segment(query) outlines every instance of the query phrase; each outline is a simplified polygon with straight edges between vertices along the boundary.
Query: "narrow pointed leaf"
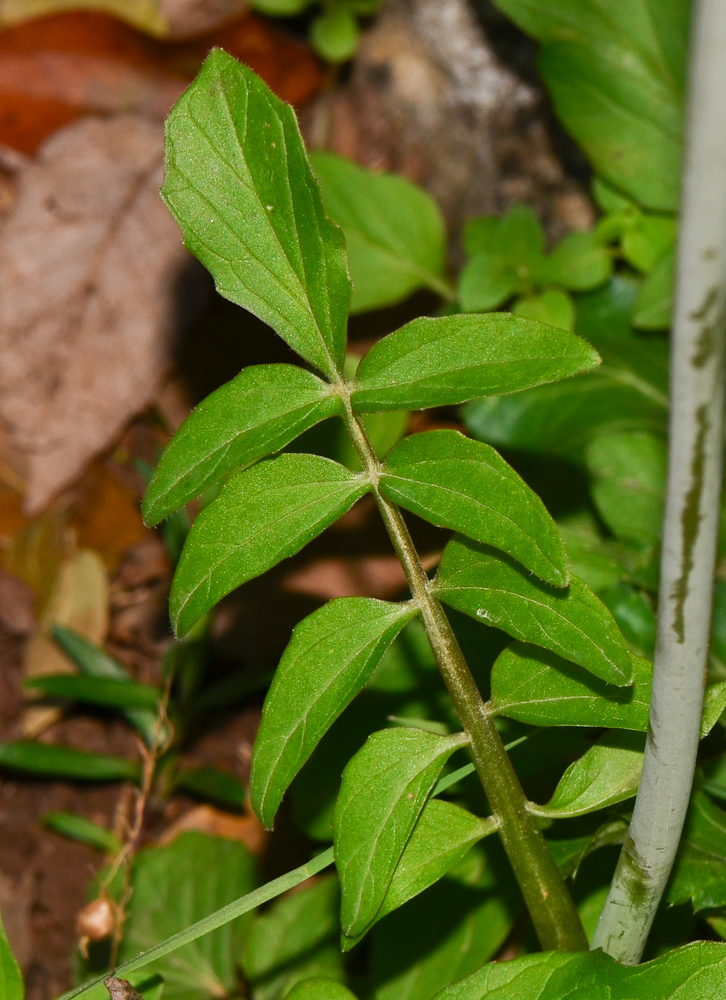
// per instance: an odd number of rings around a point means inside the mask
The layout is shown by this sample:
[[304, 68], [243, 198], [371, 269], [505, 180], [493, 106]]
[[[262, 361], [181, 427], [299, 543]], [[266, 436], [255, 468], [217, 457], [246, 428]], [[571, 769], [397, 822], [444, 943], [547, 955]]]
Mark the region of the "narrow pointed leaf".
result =
[[486, 623], [500, 628], [516, 638], [542, 646], [584, 667], [596, 676], [616, 685], [626, 685], [632, 682], [631, 656], [613, 616], [595, 594], [578, 578], [573, 577], [566, 591], [554, 589], [533, 579], [510, 560], [456, 536], [447, 546], [442, 558], [436, 584], [437, 595], [447, 604]]
[[334, 850], [341, 886], [341, 924], [345, 935], [355, 937], [363, 933], [373, 922], [382, 904], [406, 844], [447, 759], [464, 743], [461, 736], [445, 737], [414, 729], [391, 729], [374, 733], [346, 766], [334, 815]]
[[8, 941], [1, 919], [0, 920], [0, 996], [5, 1000], [23, 1000], [25, 993], [22, 973]]
[[207, 486], [234, 468], [247, 465], [281, 449], [304, 431], [340, 411], [340, 397], [333, 395], [329, 386], [311, 373], [291, 365], [251, 365], [200, 403], [173, 437], [155, 470], [144, 499], [143, 510], [145, 523], [154, 525], [201, 493]]
[[446, 241], [444, 225], [439, 207], [429, 194], [401, 176], [369, 170], [341, 156], [319, 151], [311, 155], [312, 166], [320, 184], [324, 205], [331, 218], [341, 226], [345, 236], [353, 288], [351, 312], [360, 312], [394, 304], [422, 286], [441, 292], [448, 292], [444, 280]]
[[140, 768], [137, 763], [122, 757], [92, 753], [57, 744], [45, 744], [33, 741], [0, 742], [0, 767], [27, 773], [72, 780], [96, 782], [125, 780], [136, 781], [140, 776]]
[[298, 624], [280, 662], [264, 706], [262, 720], [255, 744], [250, 783], [251, 803], [264, 825], [270, 827], [285, 792], [324, 734], [371, 677], [381, 657], [405, 624], [418, 613], [411, 604], [394, 604], [368, 598], [351, 597], [333, 600]]
[[605, 734], [580, 758], [568, 767], [549, 802], [532, 810], [538, 815], [556, 819], [572, 818], [588, 814], [634, 797], [637, 791], [642, 769], [645, 738], [642, 733], [615, 732]]
[[235, 475], [225, 486], [217, 499], [204, 510], [192, 527], [174, 578], [170, 600], [170, 615], [178, 635], [182, 636], [224, 596], [241, 584], [263, 573], [283, 559], [294, 554], [340, 516], [370, 488], [368, 483], [338, 463], [313, 455], [286, 454], [262, 462]]
[[436, 525], [453, 529], [477, 541], [488, 544], [509, 554], [542, 579], [557, 586], [566, 585], [569, 576], [564, 548], [556, 525], [537, 496], [492, 447], [467, 438], [455, 430], [439, 430], [409, 436], [394, 447], [387, 457], [380, 483], [381, 490], [388, 498]]
[[83, 843], [110, 854], [117, 854], [122, 848], [123, 844], [111, 831], [87, 818], [74, 813], [59, 811], [53, 811], [43, 815], [43, 823], [50, 829], [66, 837]]
[[482, 396], [516, 392], [592, 369], [599, 363], [599, 355], [590, 345], [569, 332], [507, 314], [499, 313], [486, 315], [457, 315], [439, 318], [418, 318], [382, 339], [369, 350], [360, 363], [352, 399], [355, 410], [366, 412], [385, 409], [413, 409], [457, 404]]
[[[576, 726], [647, 731], [653, 665], [646, 658], [631, 656], [633, 682], [629, 688], [618, 688], [593, 676], [583, 669], [551, 652], [520, 642], [515, 642], [505, 649], [496, 660], [491, 675], [491, 699], [496, 713], [536, 726]], [[717, 682], [706, 687], [701, 736], [705, 736], [714, 726], [726, 706], [726, 682]]]
[[[473, 845], [497, 830], [497, 821], [492, 817], [483, 820], [453, 803], [432, 799], [426, 803], [401, 857], [381, 906], [375, 918], [375, 922], [416, 896], [435, 883], [464, 858]], [[348, 950], [360, 941], [360, 937], [344, 939], [344, 949]]]
[[515, 1000], [553, 1000], [566, 997], [570, 1000], [716, 1000], [722, 992], [726, 973], [726, 945], [709, 941], [692, 943], [671, 951], [652, 961], [633, 967], [621, 965], [601, 951], [578, 954], [555, 952], [533, 954], [509, 961], [490, 963], [468, 977], [447, 987], [435, 996], [433, 1000]]
[[[131, 682], [132, 679], [124, 666], [104, 651], [74, 631], [56, 623], [52, 628], [53, 638], [70, 659], [77, 665], [81, 673], [89, 677]], [[122, 713], [126, 719], [142, 736], [147, 746], [151, 746], [156, 736], [158, 720], [157, 709], [137, 708], [125, 708]]]
[[161, 194], [180, 225], [186, 244], [212, 273], [218, 291], [271, 325], [301, 356], [332, 377], [343, 367], [350, 288], [343, 235], [325, 214], [292, 107], [279, 100], [253, 71], [218, 49], [211, 52], [197, 78], [177, 102], [167, 122], [166, 178]]
[[107, 678], [98, 678], [65, 674], [51, 674], [26, 680], [23, 685], [25, 689], [36, 690], [47, 696], [74, 700], [90, 704], [121, 709], [126, 708], [146, 708], [153, 709], [161, 699], [162, 693], [158, 688], [132, 681], [126, 681]]

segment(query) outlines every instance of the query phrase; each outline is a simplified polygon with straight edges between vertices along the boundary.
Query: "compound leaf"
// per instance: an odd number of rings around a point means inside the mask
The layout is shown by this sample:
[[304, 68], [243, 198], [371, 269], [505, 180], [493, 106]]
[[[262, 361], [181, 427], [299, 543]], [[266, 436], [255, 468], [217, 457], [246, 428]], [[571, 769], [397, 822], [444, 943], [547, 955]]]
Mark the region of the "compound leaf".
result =
[[351, 312], [360, 312], [395, 304], [423, 285], [448, 296], [448, 289], [444, 282], [446, 239], [443, 220], [437, 204], [426, 192], [401, 176], [368, 170], [340, 156], [325, 151], [311, 154], [313, 168], [319, 181], [326, 211], [341, 227], [345, 236], [353, 285]]
[[434, 524], [461, 532], [468, 537], [506, 552], [542, 579], [557, 586], [565, 586], [569, 577], [564, 549], [557, 527], [536, 495], [492, 447], [472, 440], [453, 430], [438, 430], [409, 436], [396, 445], [387, 456], [380, 482], [381, 491], [391, 500]]
[[621, 965], [601, 951], [578, 954], [552, 952], [535, 954], [505, 962], [488, 964], [470, 976], [445, 988], [433, 1000], [502, 1000], [515, 997], [519, 1000], [549, 1000], [565, 996], [573, 1000], [656, 1000], [716, 1000], [722, 990], [726, 969], [726, 945], [713, 942], [694, 942], [634, 968]]
[[558, 819], [578, 817], [615, 804], [636, 795], [642, 769], [645, 738], [642, 733], [612, 732], [604, 735], [580, 758], [571, 764], [566, 770], [549, 802], [534, 809], [537, 815]]
[[516, 638], [542, 646], [580, 665], [598, 677], [616, 685], [626, 685], [632, 682], [631, 657], [617, 624], [604, 604], [582, 581], [573, 577], [566, 591], [556, 589], [533, 579], [511, 560], [457, 536], [449, 542], [444, 551], [435, 586], [440, 599], [451, 606], [487, 624], [494, 625]]
[[333, 378], [343, 367], [350, 288], [343, 234], [325, 214], [292, 107], [279, 100], [253, 71], [218, 49], [211, 52], [197, 78], [177, 102], [167, 121], [166, 179], [161, 194], [180, 225], [186, 244], [212, 273], [219, 293], [268, 322], [297, 353]]
[[361, 360], [352, 396], [354, 408], [363, 412], [382, 409], [413, 409], [461, 403], [479, 396], [513, 392], [567, 377], [594, 367], [599, 363], [599, 356], [588, 344], [566, 331], [508, 314], [458, 315], [436, 318], [424, 317], [414, 320], [376, 343]]
[[225, 595], [241, 584], [263, 573], [283, 559], [294, 554], [340, 516], [369, 489], [368, 483], [338, 463], [318, 456], [299, 454], [285, 454], [276, 458], [267, 459], [231, 478], [218, 496], [199, 516], [192, 527], [175, 575], [170, 600], [170, 615], [178, 635], [182, 636]]
[[331, 725], [371, 677], [381, 657], [403, 627], [418, 611], [413, 605], [388, 603], [370, 598], [352, 597], [333, 600], [298, 624], [280, 662], [264, 706], [262, 720], [255, 744], [250, 784], [251, 801], [264, 826], [270, 827], [285, 791]]
[[272, 364], [251, 366], [243, 370], [238, 376], [215, 391], [196, 407], [171, 440], [154, 472], [143, 502], [143, 516], [148, 525], [154, 525], [201, 493], [210, 484], [235, 467], [248, 465], [284, 447], [304, 431], [340, 411], [340, 398], [332, 394], [330, 387], [311, 373], [292, 365]]
[[461, 736], [441, 736], [415, 729], [397, 728], [374, 733], [346, 766], [334, 814], [334, 850], [341, 886], [341, 921], [343, 932], [347, 937], [358, 937], [372, 924], [383, 902], [406, 844], [447, 759], [464, 743]]

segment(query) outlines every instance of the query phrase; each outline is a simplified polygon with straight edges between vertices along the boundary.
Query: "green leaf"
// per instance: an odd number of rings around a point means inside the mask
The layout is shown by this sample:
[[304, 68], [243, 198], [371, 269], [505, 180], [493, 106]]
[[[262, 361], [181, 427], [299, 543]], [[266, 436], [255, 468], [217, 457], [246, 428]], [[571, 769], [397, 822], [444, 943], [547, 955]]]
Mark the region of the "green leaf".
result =
[[599, 597], [612, 613], [623, 635], [634, 650], [646, 657], [652, 659], [654, 653], [656, 633], [656, 621], [653, 606], [644, 592], [625, 582], [621, 582], [600, 592]]
[[285, 558], [296, 553], [353, 505], [370, 488], [367, 482], [334, 461], [311, 455], [285, 454], [276, 458], [266, 459], [232, 477], [217, 498], [199, 515], [192, 528], [174, 578], [170, 600], [170, 615], [178, 636], [183, 635], [224, 596], [243, 583], [260, 575]]
[[555, 819], [571, 818], [587, 814], [631, 798], [637, 793], [643, 763], [644, 735], [640, 733], [622, 732], [605, 733], [585, 754], [567, 768], [552, 797], [546, 805], [534, 807], [533, 811], [537, 815]]
[[439, 736], [419, 730], [402, 728], [375, 732], [346, 766], [334, 815], [334, 850], [341, 887], [341, 924], [345, 936], [357, 937], [371, 925], [382, 904], [405, 846], [446, 761], [463, 743], [462, 736]]
[[186, 791], [207, 801], [215, 802], [224, 808], [237, 810], [242, 808], [246, 799], [246, 791], [244, 786], [234, 775], [214, 767], [199, 767], [179, 770], [175, 774], [173, 784], [174, 789]]
[[352, 58], [356, 50], [360, 33], [356, 19], [352, 11], [340, 3], [326, 9], [316, 17], [311, 26], [309, 36], [312, 47], [322, 58], [334, 63], [340, 63]]
[[36, 690], [49, 697], [74, 700], [90, 704], [122, 709], [127, 708], [155, 708], [163, 694], [158, 688], [132, 681], [63, 674], [50, 674], [27, 679], [23, 684], [25, 690]]
[[246, 308], [273, 327], [298, 354], [333, 378], [343, 367], [350, 288], [343, 235], [325, 214], [292, 107], [279, 100], [253, 71], [217, 48], [208, 56], [199, 75], [175, 105], [167, 121], [166, 173], [162, 196], [182, 229], [186, 246], [210, 269], [220, 294]]
[[311, 373], [291, 365], [275, 364], [250, 366], [209, 396], [193, 411], [173, 437], [155, 470], [144, 499], [143, 514], [147, 525], [154, 525], [204, 491], [209, 485], [234, 468], [248, 465], [283, 448], [304, 431], [340, 411], [340, 397], [332, 394], [331, 388]]
[[380, 489], [387, 498], [434, 524], [461, 532], [468, 537], [505, 551], [542, 579], [557, 586], [568, 583], [568, 571], [564, 549], [557, 528], [539, 498], [492, 447], [471, 440], [455, 430], [439, 430], [409, 436], [394, 447], [387, 457], [380, 479]]
[[558, 529], [565, 545], [571, 572], [580, 578], [598, 594], [605, 588], [617, 585], [627, 571], [624, 564], [622, 547], [615, 541], [603, 538], [594, 517], [587, 512], [581, 511], [558, 522]]
[[460, 863], [430, 889], [390, 915], [372, 930], [371, 975], [374, 1000], [426, 1000], [452, 980], [472, 972], [494, 957], [511, 931], [521, 906], [521, 898], [499, 844], [492, 838], [470, 850]]
[[715, 805], [702, 791], [696, 791], [691, 802], [678, 855], [666, 896], [668, 902], [672, 904], [691, 902], [695, 911], [726, 906], [726, 813]]
[[516, 273], [497, 250], [481, 250], [471, 257], [460, 273], [457, 293], [460, 306], [466, 312], [485, 312], [501, 306], [515, 294], [519, 286]]
[[140, 769], [138, 764], [125, 758], [88, 752], [56, 744], [48, 744], [31, 741], [0, 742], [0, 767], [27, 773], [77, 781], [101, 782], [110, 781], [139, 781]]
[[669, 252], [658, 262], [643, 283], [637, 301], [632, 324], [637, 328], [645, 330], [666, 330], [670, 327], [674, 289], [674, 276], [675, 262], [673, 252]]
[[578, 664], [611, 684], [626, 685], [632, 682], [631, 658], [619, 629], [607, 608], [583, 582], [573, 577], [566, 591], [556, 589], [533, 579], [510, 560], [457, 536], [445, 548], [435, 585], [437, 596], [447, 604], [487, 624], [494, 625], [516, 638], [542, 646]]
[[[536, 726], [580, 726], [647, 731], [653, 665], [643, 657], [631, 656], [633, 681], [631, 687], [619, 689], [589, 674], [574, 664], [550, 652], [525, 643], [515, 642], [505, 649], [496, 660], [491, 675], [492, 704], [496, 713]], [[713, 727], [726, 706], [726, 682], [719, 682], [706, 687], [701, 735], [706, 735]]]
[[251, 0], [250, 5], [253, 8], [271, 16], [286, 17], [294, 16], [301, 13], [315, 1], [313, 0]]
[[[89, 677], [131, 682], [132, 679], [124, 666], [85, 638], [72, 630], [58, 624], [54, 624], [51, 631], [53, 638], [70, 659], [75, 663], [83, 674]], [[157, 729], [158, 714], [156, 709], [130, 708], [123, 710], [123, 714], [128, 721], [142, 736], [148, 747], [154, 742]]]
[[514, 392], [550, 381], [565, 378], [596, 366], [599, 361], [598, 355], [588, 344], [568, 332], [508, 314], [459, 315], [437, 318], [422, 317], [411, 322], [381, 340], [370, 349], [360, 363], [352, 397], [354, 408], [364, 412], [380, 409], [412, 409], [457, 404], [481, 395]]
[[621, 245], [624, 258], [635, 268], [648, 274], [672, 248], [675, 240], [676, 224], [674, 216], [664, 216], [641, 214], [636, 224], [626, 230], [622, 238]]
[[1, 918], [0, 921], [0, 996], [5, 1000], [24, 1000], [25, 992], [21, 970], [15, 958], [7, 938]]
[[339, 887], [336, 877], [326, 877], [306, 888], [280, 899], [255, 921], [244, 948], [242, 963], [245, 976], [251, 986], [254, 1000], [278, 1000], [289, 995], [289, 991], [298, 983], [313, 977], [326, 977], [328, 981], [341, 981], [344, 977], [343, 963], [339, 945]]
[[[375, 917], [375, 923], [434, 884], [465, 857], [474, 845], [497, 829], [497, 821], [492, 817], [481, 819], [457, 805], [444, 801], [433, 799], [427, 802], [406, 845], [380, 908]], [[362, 936], [344, 939], [344, 950], [352, 948]]]
[[110, 854], [117, 854], [121, 849], [123, 845], [111, 831], [87, 818], [74, 813], [59, 811], [52, 811], [44, 815], [42, 820], [45, 826], [61, 835], [86, 844]]
[[623, 844], [628, 831], [628, 824], [622, 819], [618, 818], [607, 821], [597, 828], [594, 833], [572, 839], [559, 841], [547, 838], [547, 843], [563, 877], [570, 875], [577, 877], [580, 866], [584, 860], [589, 854], [602, 847]]
[[716, 1000], [722, 988], [726, 971], [726, 946], [715, 942], [694, 942], [634, 968], [621, 965], [601, 951], [578, 954], [554, 952], [534, 954], [505, 962], [491, 963], [467, 978], [446, 988], [436, 995], [435, 1000], [506, 1000], [516, 996], [516, 1000], [552, 1000], [566, 997], [570, 1000], [693, 1000]]
[[644, 545], [654, 544], [659, 541], [662, 527], [667, 457], [665, 440], [650, 433], [633, 431], [614, 434], [603, 434], [593, 440], [586, 450], [585, 457], [591, 480], [592, 495], [600, 515], [616, 536]]
[[512, 307], [513, 314], [526, 319], [531, 319], [570, 331], [574, 331], [575, 319], [575, 308], [572, 299], [566, 292], [556, 289], [550, 289], [541, 294], [519, 299]]
[[587, 291], [600, 285], [608, 279], [612, 270], [612, 259], [606, 248], [601, 245], [594, 232], [576, 232], [570, 234], [560, 241], [539, 268], [537, 276], [540, 282], [557, 284], [575, 291]]
[[521, 27], [545, 44], [538, 64], [561, 119], [601, 176], [651, 209], [671, 211], [677, 208], [683, 108], [683, 86], [688, 28], [688, 3], [684, 0], [672, 0], [656, 9], [650, 0], [630, 0], [614, 7], [602, 0], [557, 0], [541, 6], [526, 0], [499, 0], [498, 5]]
[[666, 339], [640, 335], [632, 329], [631, 318], [638, 290], [636, 282], [617, 276], [603, 289], [577, 298], [577, 330], [602, 356], [603, 364], [597, 371], [554, 385], [540, 387], [515, 395], [483, 399], [469, 404], [463, 412], [465, 423], [474, 436], [494, 445], [560, 455], [581, 461], [583, 448], [602, 429], [665, 432], [668, 408], [668, 345]]
[[265, 826], [270, 827], [286, 789], [331, 725], [369, 680], [382, 656], [406, 623], [418, 613], [411, 604], [392, 604], [368, 598], [351, 597], [333, 600], [298, 624], [281, 660], [266, 700], [255, 746], [250, 783], [250, 796], [253, 807]]
[[340, 983], [325, 977], [313, 977], [313, 978], [297, 983], [286, 996], [285, 1000], [356, 1000], [355, 995]]
[[451, 291], [445, 281], [446, 239], [443, 218], [436, 202], [424, 190], [398, 175], [372, 171], [335, 154], [319, 151], [311, 154], [311, 161], [320, 185], [326, 211], [341, 227], [345, 236], [353, 285], [352, 312], [361, 312], [394, 304], [402, 300], [420, 287], [428, 287], [447, 298], [451, 297]]
[[[194, 832], [181, 833], [170, 845], [144, 849], [137, 854], [132, 873], [133, 893], [127, 907], [124, 937], [119, 957], [121, 963], [150, 948], [169, 936], [252, 890], [257, 881], [255, 860], [243, 843]], [[176, 951], [173, 957], [150, 962], [149, 971], [163, 975], [165, 982], [164, 1000], [208, 1000], [209, 995], [224, 996], [236, 988], [238, 955], [250, 926], [250, 916], [242, 916]]]

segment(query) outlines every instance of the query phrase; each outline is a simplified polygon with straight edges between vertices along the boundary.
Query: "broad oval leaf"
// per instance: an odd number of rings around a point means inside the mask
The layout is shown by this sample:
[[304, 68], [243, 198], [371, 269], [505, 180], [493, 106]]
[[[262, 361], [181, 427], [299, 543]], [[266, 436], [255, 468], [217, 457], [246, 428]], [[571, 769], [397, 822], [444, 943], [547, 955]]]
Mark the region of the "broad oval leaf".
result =
[[340, 411], [341, 398], [332, 393], [331, 387], [311, 373], [293, 365], [272, 364], [251, 366], [243, 370], [238, 376], [215, 391], [196, 407], [171, 440], [157, 466], [145, 495], [142, 509], [146, 525], [154, 525], [201, 493], [207, 486], [235, 467], [244, 466], [281, 449], [310, 427]]
[[637, 792], [643, 765], [645, 737], [643, 733], [616, 732], [605, 734], [580, 758], [572, 763], [566, 770], [549, 802], [542, 806], [530, 807], [536, 815], [555, 819], [574, 818], [602, 809], [633, 797]]
[[341, 921], [343, 932], [347, 937], [358, 937], [372, 924], [383, 902], [406, 844], [446, 761], [466, 741], [462, 735], [441, 736], [420, 730], [401, 728], [380, 731], [372, 735], [346, 766], [334, 814], [334, 850], [341, 886]]
[[427, 287], [447, 298], [452, 294], [444, 279], [446, 251], [446, 238], [443, 220], [437, 204], [429, 194], [402, 176], [369, 170], [343, 157], [319, 150], [311, 154], [311, 163], [320, 185], [325, 209], [333, 220], [340, 225], [345, 236], [353, 289], [351, 311], [355, 313], [391, 305], [400, 301], [418, 288]]
[[667, 330], [671, 323], [675, 275], [675, 256], [673, 251], [669, 251], [655, 266], [642, 284], [633, 317], [633, 324], [637, 329], [652, 330]]
[[413, 409], [458, 404], [481, 396], [515, 392], [571, 376], [597, 366], [600, 357], [590, 345], [569, 332], [504, 313], [478, 315], [457, 315], [437, 318], [423, 317], [415, 320], [377, 342], [360, 361], [352, 396], [354, 409], [364, 412], [388, 409]]
[[343, 234], [325, 214], [292, 107], [279, 100], [253, 71], [218, 49], [211, 52], [197, 78], [177, 102], [167, 121], [166, 179], [161, 194], [180, 225], [186, 245], [211, 270], [218, 292], [268, 323], [304, 358], [333, 378], [343, 368], [350, 289]]
[[444, 551], [435, 585], [438, 597], [447, 604], [487, 624], [493, 625], [521, 640], [537, 644], [570, 660], [611, 684], [628, 686], [632, 681], [631, 656], [615, 620], [600, 599], [578, 577], [573, 577], [566, 591], [556, 589], [533, 579], [509, 559], [457, 536], [449, 542]]
[[22, 973], [8, 941], [1, 918], [0, 920], [0, 996], [5, 1000], [23, 1000], [25, 993]]
[[569, 576], [564, 548], [556, 525], [537, 496], [492, 447], [472, 440], [453, 430], [438, 430], [409, 436], [394, 447], [387, 457], [380, 480], [381, 492], [391, 500], [434, 524], [458, 531], [475, 540], [505, 551], [542, 579], [557, 586], [566, 586]]
[[299, 454], [285, 454], [276, 458], [267, 459], [232, 477], [216, 499], [199, 515], [190, 532], [174, 578], [170, 599], [170, 615], [177, 634], [181, 637], [224, 596], [241, 584], [263, 573], [283, 559], [294, 554], [340, 516], [370, 488], [368, 482], [336, 462], [318, 456]]
[[666, 896], [668, 902], [672, 904], [691, 902], [694, 910], [713, 909], [726, 906], [726, 813], [711, 801], [705, 793], [699, 789], [694, 792], [685, 823], [683, 836]]
[[572, 232], [558, 243], [552, 252], [543, 262], [537, 276], [543, 284], [551, 282], [572, 290], [581, 291], [589, 290], [606, 281], [612, 272], [612, 261], [609, 251], [598, 241], [595, 232]]
[[[376, 922], [422, 892], [441, 878], [465, 857], [474, 844], [496, 831], [498, 824], [494, 817], [483, 819], [452, 803], [432, 798], [426, 804], [406, 845], [380, 908], [375, 917]], [[362, 935], [356, 938], [344, 938], [343, 949], [348, 950], [361, 940]]]
[[695, 1000], [715, 1000], [721, 994], [726, 973], [726, 945], [713, 942], [694, 942], [634, 968], [621, 965], [600, 950], [582, 954], [554, 952], [533, 954], [505, 962], [490, 963], [460, 982], [452, 984], [436, 994], [434, 1000], [515, 1000], [552, 1000], [566, 997], [572, 1000]]
[[287, 788], [331, 725], [371, 677], [381, 657], [406, 623], [418, 613], [414, 605], [389, 603], [369, 598], [352, 597], [333, 600], [298, 624], [281, 659], [264, 705], [262, 720], [256, 739], [250, 781], [250, 795], [253, 808], [265, 826], [270, 827]]
[[[505, 649], [496, 660], [491, 675], [491, 701], [496, 713], [536, 726], [578, 726], [647, 731], [653, 666], [646, 658], [631, 656], [633, 681], [631, 687], [619, 689], [593, 676], [581, 668], [549, 651], [521, 642], [515, 642]], [[726, 682], [717, 682], [706, 687], [701, 733], [703, 737], [711, 730], [726, 707]]]

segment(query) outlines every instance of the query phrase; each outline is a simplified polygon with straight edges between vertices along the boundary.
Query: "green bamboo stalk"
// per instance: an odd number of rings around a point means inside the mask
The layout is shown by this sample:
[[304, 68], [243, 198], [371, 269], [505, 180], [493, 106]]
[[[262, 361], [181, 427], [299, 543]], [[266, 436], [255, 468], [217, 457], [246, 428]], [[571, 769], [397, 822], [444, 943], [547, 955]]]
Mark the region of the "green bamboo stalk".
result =
[[710, 628], [723, 458], [724, 356], [726, 310], [726, 3], [722, 0], [701, 0], [696, 7], [693, 22], [686, 147], [677, 266], [677, 282], [671, 358], [669, 459], [662, 552], [658, 624], [649, 727], [641, 782], [629, 831], [593, 943], [624, 964], [638, 964], [675, 858], [689, 802], [698, 746]]

